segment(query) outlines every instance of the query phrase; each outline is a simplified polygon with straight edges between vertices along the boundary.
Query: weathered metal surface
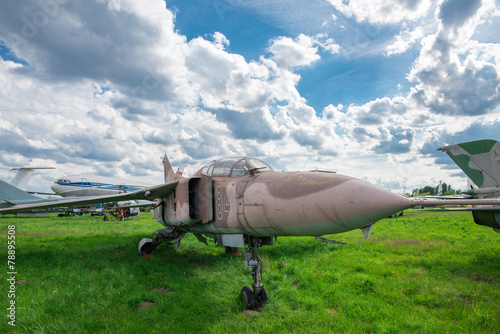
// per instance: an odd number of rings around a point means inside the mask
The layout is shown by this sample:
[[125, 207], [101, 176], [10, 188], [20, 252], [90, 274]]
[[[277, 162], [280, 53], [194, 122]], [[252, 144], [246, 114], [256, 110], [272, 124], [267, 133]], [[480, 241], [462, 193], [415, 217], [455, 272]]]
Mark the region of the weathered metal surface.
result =
[[195, 226], [191, 228], [208, 233], [244, 233], [248, 235], [263, 236], [294, 235], [319, 235], [339, 233], [366, 226], [376, 221], [411, 205], [407, 199], [361, 180], [338, 174], [315, 172], [266, 172], [234, 178], [213, 177], [214, 218], [213, 222], [202, 227]]

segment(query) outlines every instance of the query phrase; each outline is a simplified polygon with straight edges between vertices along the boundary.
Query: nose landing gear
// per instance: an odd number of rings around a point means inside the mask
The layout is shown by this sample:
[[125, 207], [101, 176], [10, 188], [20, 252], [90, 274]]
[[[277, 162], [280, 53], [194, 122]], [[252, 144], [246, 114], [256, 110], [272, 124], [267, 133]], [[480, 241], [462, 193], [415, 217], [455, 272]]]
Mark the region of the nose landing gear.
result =
[[[241, 291], [241, 298], [245, 306], [249, 310], [253, 310], [262, 306], [268, 302], [268, 298], [267, 293], [262, 282], [262, 262], [258, 254], [258, 248], [264, 244], [262, 240], [257, 237], [248, 236], [247, 238], [248, 248], [244, 251], [245, 262], [245, 266], [251, 273], [253, 280], [252, 288], [244, 286]], [[272, 239], [270, 239], [271, 245], [272, 243]]]

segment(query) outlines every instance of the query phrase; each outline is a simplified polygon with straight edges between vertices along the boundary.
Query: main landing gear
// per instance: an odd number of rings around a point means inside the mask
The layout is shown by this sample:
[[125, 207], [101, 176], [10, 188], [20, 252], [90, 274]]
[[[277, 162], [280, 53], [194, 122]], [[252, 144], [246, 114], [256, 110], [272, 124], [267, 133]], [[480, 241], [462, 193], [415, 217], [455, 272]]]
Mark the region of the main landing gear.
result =
[[[262, 282], [262, 262], [258, 254], [258, 248], [264, 244], [269, 244], [269, 240], [265, 239], [261, 239], [257, 237], [247, 236], [247, 242], [248, 246], [244, 253], [245, 261], [245, 267], [250, 270], [253, 280], [252, 288], [244, 286], [241, 291], [241, 299], [248, 310], [255, 310], [268, 302], [268, 298], [267, 293]], [[272, 239], [270, 238], [270, 244], [272, 244]]]
[[180, 245], [181, 239], [185, 236], [186, 232], [175, 229], [163, 229], [161, 230], [155, 230], [159, 233], [155, 235], [153, 239], [145, 238], [140, 241], [138, 245], [138, 249], [139, 253], [146, 258], [149, 258], [158, 245], [166, 241], [167, 243], [176, 245], [176, 249], [178, 249]]

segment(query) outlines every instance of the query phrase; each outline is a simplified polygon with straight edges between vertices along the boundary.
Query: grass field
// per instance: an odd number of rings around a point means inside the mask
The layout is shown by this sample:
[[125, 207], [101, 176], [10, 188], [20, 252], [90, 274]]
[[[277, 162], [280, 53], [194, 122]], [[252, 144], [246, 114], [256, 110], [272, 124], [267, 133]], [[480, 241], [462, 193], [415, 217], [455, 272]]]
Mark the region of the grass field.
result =
[[[273, 246], [264, 246], [259, 250], [264, 264], [263, 278], [270, 302], [258, 312], [244, 311], [238, 298], [242, 285], [251, 285], [250, 273], [244, 268], [244, 259], [225, 254], [224, 249], [211, 244], [207, 247], [191, 235], [186, 237], [177, 251], [171, 246], [160, 245], [152, 259], [145, 260], [137, 253], [137, 243], [144, 237], [150, 237], [160, 226], [148, 212], [126, 222], [111, 220], [104, 223], [101, 218], [92, 216], [58, 218], [54, 215], [47, 218], [0, 217], [1, 232], [0, 245], [5, 265], [0, 291], [4, 316], [0, 323], [0, 333], [335, 333], [500, 333], [500, 235], [491, 229], [475, 225], [469, 212], [435, 212], [414, 210], [394, 219], [385, 219], [376, 224], [369, 239], [365, 241], [360, 230], [328, 237], [350, 243], [343, 245], [318, 243], [311, 237], [280, 238]], [[10, 285], [7, 274], [8, 226], [15, 225], [15, 263], [16, 327], [10, 327], [8, 315]]]

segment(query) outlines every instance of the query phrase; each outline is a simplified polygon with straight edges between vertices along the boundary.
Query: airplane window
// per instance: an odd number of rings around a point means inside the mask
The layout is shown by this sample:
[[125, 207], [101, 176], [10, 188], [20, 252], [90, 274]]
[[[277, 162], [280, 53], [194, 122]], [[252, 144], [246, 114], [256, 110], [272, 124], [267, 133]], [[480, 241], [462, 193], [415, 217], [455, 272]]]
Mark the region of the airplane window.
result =
[[238, 159], [233, 158], [229, 158], [227, 159], [223, 159], [217, 162], [214, 166], [212, 174], [214, 176], [218, 176], [229, 175], [233, 166], [234, 166]]
[[211, 161], [211, 162], [203, 167], [201, 171], [201, 174], [206, 175], [211, 175], [213, 168], [213, 167], [216, 162], [217, 161]]
[[231, 173], [231, 177], [235, 177], [249, 174], [249, 168], [247, 164], [246, 163], [245, 159], [242, 159], [234, 166]]
[[273, 170], [268, 164], [261, 160], [253, 158], [248, 158], [247, 161], [249, 165], [254, 168], [258, 168], [260, 172], [273, 171]]
[[245, 158], [238, 157], [234, 158], [228, 158], [213, 162], [204, 166], [201, 170], [201, 174], [205, 175], [214, 176], [228, 176], [235, 177], [249, 174], [251, 168], [257, 168], [260, 172], [273, 171], [273, 169], [266, 163], [259, 159], [251, 158]]
[[211, 165], [212, 167], [212, 164], [207, 164], [209, 165], [205, 165], [202, 169], [201, 174], [206, 175], [208, 175], [208, 170]]

